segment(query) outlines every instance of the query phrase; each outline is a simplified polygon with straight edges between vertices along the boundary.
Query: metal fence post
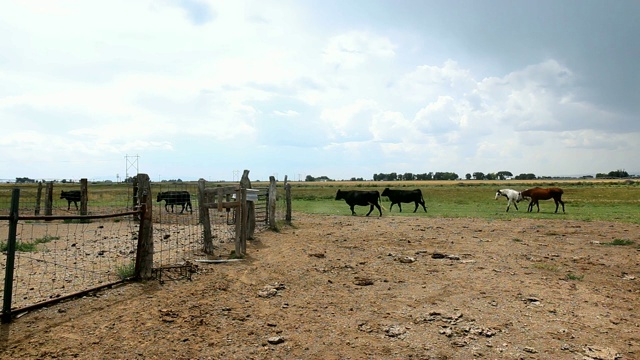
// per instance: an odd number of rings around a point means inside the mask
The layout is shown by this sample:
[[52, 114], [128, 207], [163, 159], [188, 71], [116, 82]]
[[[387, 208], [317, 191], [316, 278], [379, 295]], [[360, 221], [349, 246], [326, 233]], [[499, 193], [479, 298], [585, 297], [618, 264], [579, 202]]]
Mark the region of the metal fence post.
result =
[[15, 258], [17, 235], [17, 227], [19, 216], [19, 205], [20, 189], [17, 188], [12, 190], [12, 196], [10, 212], [9, 228], [9, 232], [7, 246], [7, 254], [5, 280], [4, 290], [3, 307], [1, 319], [2, 323], [7, 323], [11, 321], [12, 314], [11, 311], [11, 306], [13, 290], [13, 281]]

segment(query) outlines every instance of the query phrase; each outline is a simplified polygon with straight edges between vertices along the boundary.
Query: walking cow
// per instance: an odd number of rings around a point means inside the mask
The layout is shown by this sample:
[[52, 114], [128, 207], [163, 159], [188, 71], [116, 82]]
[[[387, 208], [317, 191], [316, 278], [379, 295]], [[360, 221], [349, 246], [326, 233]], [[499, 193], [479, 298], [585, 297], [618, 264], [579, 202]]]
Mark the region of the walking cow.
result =
[[335, 200], [345, 200], [350, 207], [352, 215], [356, 215], [354, 210], [354, 206], [365, 206], [369, 205], [370, 209], [366, 216], [369, 216], [373, 210], [375, 206], [379, 211], [380, 216], [382, 216], [381, 208], [378, 202], [380, 198], [380, 194], [378, 190], [373, 191], [369, 191], [355, 190], [346, 191], [338, 190], [336, 196]]
[[426, 213], [427, 211], [425, 202], [420, 189], [410, 190], [392, 190], [388, 188], [385, 188], [380, 196], [387, 196], [391, 202], [391, 207], [390, 205], [389, 211], [391, 211], [394, 204], [398, 204], [398, 207], [401, 213], [402, 212], [401, 203], [409, 203], [414, 202], [415, 204], [414, 214], [417, 210], [419, 205], [421, 205]]
[[77, 202], [82, 200], [81, 199], [81, 191], [77, 190], [73, 190], [69, 191], [62, 191], [61, 194], [60, 199], [66, 199], [68, 202], [68, 210], [70, 210], [70, 206], [71, 202], [74, 202], [77, 211], [78, 210], [78, 206]]
[[191, 214], [193, 212], [192, 205], [190, 199], [191, 197], [189, 191], [168, 191], [158, 193], [157, 198], [157, 202], [162, 202], [160, 201], [165, 200], [165, 208], [168, 213], [169, 211], [168, 206], [171, 205], [171, 212], [175, 211], [174, 210], [174, 205], [182, 205], [182, 210], [181, 208], [180, 214], [184, 213], [185, 207], [189, 208]]

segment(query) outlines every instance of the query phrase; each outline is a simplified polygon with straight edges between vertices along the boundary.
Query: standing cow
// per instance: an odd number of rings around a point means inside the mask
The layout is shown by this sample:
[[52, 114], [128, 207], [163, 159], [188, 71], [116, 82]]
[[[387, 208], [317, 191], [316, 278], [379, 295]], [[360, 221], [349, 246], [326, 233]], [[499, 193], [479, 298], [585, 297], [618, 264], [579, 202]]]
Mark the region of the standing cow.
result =
[[346, 191], [338, 190], [336, 196], [335, 200], [342, 200], [344, 199], [349, 206], [352, 212], [352, 215], [356, 215], [354, 210], [354, 206], [365, 206], [369, 205], [370, 209], [366, 216], [369, 216], [373, 210], [375, 206], [379, 211], [380, 216], [382, 216], [381, 208], [378, 202], [380, 198], [380, 194], [379, 191], [368, 191], [354, 190]]
[[168, 206], [171, 205], [171, 212], [174, 212], [174, 205], [182, 205], [182, 210], [181, 208], [180, 215], [185, 211], [185, 206], [190, 209], [190, 213], [193, 213], [192, 205], [190, 200], [192, 195], [187, 191], [168, 191], [158, 193], [157, 198], [157, 202], [162, 202], [160, 201], [165, 200], [165, 208], [168, 213], [169, 211]]
[[76, 209], [77, 210], [78, 210], [78, 206], [77, 202], [82, 200], [81, 199], [81, 191], [77, 190], [73, 190], [69, 191], [62, 191], [61, 194], [60, 199], [66, 199], [68, 202], [68, 210], [70, 210], [70, 206], [71, 202], [74, 202]]
[[402, 212], [401, 203], [409, 203], [414, 202], [415, 204], [414, 214], [417, 210], [419, 205], [421, 205], [426, 213], [427, 211], [425, 202], [420, 189], [410, 190], [392, 190], [388, 188], [385, 188], [380, 196], [387, 196], [391, 202], [391, 207], [390, 205], [389, 211], [391, 211], [394, 204], [398, 204], [400, 212]]

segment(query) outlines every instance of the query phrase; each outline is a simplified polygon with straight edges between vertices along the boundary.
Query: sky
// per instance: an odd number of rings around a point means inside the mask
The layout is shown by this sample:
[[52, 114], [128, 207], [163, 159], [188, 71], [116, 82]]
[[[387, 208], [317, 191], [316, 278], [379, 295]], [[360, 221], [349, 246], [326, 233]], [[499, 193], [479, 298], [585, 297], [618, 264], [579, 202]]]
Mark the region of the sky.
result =
[[502, 0], [348, 0], [216, 1], [194, 0], [24, 1], [0, 0], [0, 178], [120, 180], [139, 172], [148, 174], [152, 180], [238, 180], [246, 168], [251, 180], [304, 180], [308, 175], [339, 180], [355, 178], [372, 179], [374, 174], [452, 172], [459, 175], [508, 171], [514, 174], [532, 173], [538, 176], [579, 176], [621, 170], [640, 175], [640, 1], [552, 0], [524, 1]]

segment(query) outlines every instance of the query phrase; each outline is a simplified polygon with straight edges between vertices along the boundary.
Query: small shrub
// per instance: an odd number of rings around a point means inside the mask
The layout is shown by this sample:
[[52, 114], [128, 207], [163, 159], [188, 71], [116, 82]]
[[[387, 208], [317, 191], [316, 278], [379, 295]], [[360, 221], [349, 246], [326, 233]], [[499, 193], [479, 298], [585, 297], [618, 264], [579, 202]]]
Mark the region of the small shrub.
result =
[[129, 264], [121, 265], [116, 266], [116, 272], [122, 281], [123, 280], [133, 277], [135, 274], [135, 260], [132, 260]]
[[558, 267], [554, 265], [546, 263], [536, 263], [532, 265], [534, 266], [533, 267], [538, 269], [550, 271], [558, 271]]
[[569, 280], [579, 281], [583, 280], [584, 276], [585, 275], [577, 275], [570, 273], [566, 275], [566, 279]]
[[43, 238], [37, 238], [34, 242], [34, 244], [46, 243], [51, 241], [60, 239], [60, 237], [58, 236], [45, 235]]
[[634, 243], [634, 241], [633, 240], [623, 239], [615, 239], [611, 242], [607, 243], [603, 243], [603, 245], [612, 246], [624, 246], [633, 245]]

